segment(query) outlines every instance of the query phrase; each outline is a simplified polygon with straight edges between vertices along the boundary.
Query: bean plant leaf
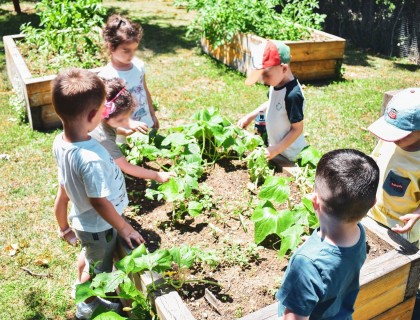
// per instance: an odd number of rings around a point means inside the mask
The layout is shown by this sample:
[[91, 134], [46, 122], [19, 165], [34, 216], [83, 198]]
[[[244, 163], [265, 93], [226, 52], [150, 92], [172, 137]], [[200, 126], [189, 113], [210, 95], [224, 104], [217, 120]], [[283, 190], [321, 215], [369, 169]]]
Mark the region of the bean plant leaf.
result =
[[92, 286], [96, 288], [100, 288], [102, 289], [104, 293], [113, 292], [118, 286], [121, 283], [125, 280], [127, 276], [126, 273], [121, 270], [116, 270], [115, 272], [109, 273], [102, 273], [98, 274], [93, 278], [92, 282]]
[[184, 246], [180, 247], [175, 247], [170, 249], [169, 251], [171, 255], [172, 259], [173, 262], [177, 264], [180, 268], [187, 268], [187, 269], [191, 268], [196, 261], [197, 259], [196, 248], [187, 246]]
[[134, 259], [135, 265], [133, 272], [141, 272], [145, 270], [161, 272], [171, 269], [171, 258], [170, 254], [168, 250], [158, 250], [153, 253], [148, 254]]
[[196, 201], [190, 201], [188, 205], [188, 213], [190, 216], [195, 217], [201, 214], [203, 209], [203, 205], [200, 202]]
[[288, 250], [293, 251], [294, 251], [301, 242], [301, 235], [303, 234], [304, 230], [303, 226], [299, 225], [294, 225], [284, 231], [280, 233], [281, 241], [281, 246], [278, 254], [279, 258], [280, 258], [284, 257]]
[[261, 243], [268, 235], [273, 234], [277, 234], [279, 237], [281, 233], [291, 226], [294, 222], [293, 212], [289, 210], [278, 211], [274, 208], [272, 204], [268, 202], [264, 206], [256, 208], [251, 218], [255, 225], [254, 234], [254, 240], [256, 244]]
[[167, 201], [172, 202], [179, 200], [182, 200], [184, 196], [180, 191], [179, 184], [180, 183], [176, 181], [180, 179], [171, 178], [169, 181], [159, 186], [158, 189], [164, 196]]
[[179, 146], [180, 145], [186, 145], [190, 143], [190, 142], [189, 138], [188, 140], [185, 134], [177, 132], [176, 132], [169, 135], [162, 141], [162, 145], [164, 146], [171, 145]]
[[123, 320], [128, 319], [130, 318], [123, 317], [121, 316], [117, 313], [113, 311], [109, 311], [102, 313], [92, 319], [97, 320]]
[[290, 188], [288, 182], [292, 180], [289, 178], [279, 177], [273, 176], [275, 177], [267, 177], [264, 183], [261, 187], [258, 197], [263, 200], [275, 201], [276, 203], [281, 204], [285, 202], [289, 198], [290, 192]]
[[144, 244], [142, 244], [136, 248], [128, 255], [116, 263], [115, 266], [118, 270], [121, 270], [127, 273], [130, 273], [133, 269], [135, 264], [133, 259], [139, 257], [140, 257], [145, 254], [147, 254], [147, 250]]
[[84, 301], [89, 298], [93, 296], [104, 296], [105, 294], [102, 288], [93, 288], [91, 287], [91, 283], [92, 282], [88, 281], [83, 283], [76, 286], [76, 290], [75, 301], [76, 304]]
[[303, 167], [304, 166], [308, 164], [309, 164], [313, 167], [316, 167], [322, 155], [318, 150], [311, 146], [308, 146], [301, 151], [298, 156], [299, 160], [299, 165]]

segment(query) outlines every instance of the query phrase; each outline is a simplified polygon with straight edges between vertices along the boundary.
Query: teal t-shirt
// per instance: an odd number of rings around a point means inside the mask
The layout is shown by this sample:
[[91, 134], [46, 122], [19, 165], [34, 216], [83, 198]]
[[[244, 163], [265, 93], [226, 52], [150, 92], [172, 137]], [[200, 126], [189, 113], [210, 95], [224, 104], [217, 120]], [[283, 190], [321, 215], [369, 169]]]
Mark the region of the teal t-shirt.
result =
[[276, 295], [279, 302], [279, 316], [282, 316], [286, 307], [301, 316], [310, 316], [310, 319], [323, 320], [345, 320], [352, 319], [353, 308], [360, 287], [359, 282], [360, 270], [366, 258], [366, 239], [363, 226], [359, 223], [358, 225], [361, 231], [361, 235], [357, 244], [351, 247], [338, 247], [324, 241], [317, 234], [318, 230], [314, 231], [310, 238], [293, 255], [289, 263], [282, 281], [282, 285]]

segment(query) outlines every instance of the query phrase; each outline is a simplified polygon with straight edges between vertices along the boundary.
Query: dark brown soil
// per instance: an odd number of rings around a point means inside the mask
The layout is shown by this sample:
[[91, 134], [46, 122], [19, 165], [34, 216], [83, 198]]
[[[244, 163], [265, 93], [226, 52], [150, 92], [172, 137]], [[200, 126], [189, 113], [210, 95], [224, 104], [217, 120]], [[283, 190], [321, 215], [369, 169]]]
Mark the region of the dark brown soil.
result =
[[[187, 244], [197, 246], [203, 249], [216, 251], [226, 259], [217, 270], [194, 270], [193, 277], [216, 281], [222, 286], [197, 285], [184, 287], [180, 293], [196, 319], [233, 319], [244, 316], [275, 302], [274, 294], [278, 288], [282, 276], [289, 260], [277, 258], [278, 240], [274, 237], [269, 237], [257, 251], [258, 257], [251, 258], [246, 256], [246, 248], [253, 244], [254, 232], [253, 224], [249, 219], [251, 212], [249, 208], [250, 193], [256, 192], [250, 182], [246, 168], [237, 163], [222, 162], [210, 170], [203, 182], [213, 189], [213, 202], [215, 206], [210, 213], [205, 213], [193, 219], [187, 216], [181, 223], [173, 223], [171, 218], [172, 212], [172, 204], [144, 199], [145, 182], [137, 179], [128, 179], [127, 184], [132, 204], [139, 206], [136, 211], [133, 207], [133, 214], [128, 216], [133, 224], [139, 228], [147, 242], [148, 249], [152, 251], [159, 247], [166, 248]], [[368, 261], [390, 250], [392, 248], [374, 235], [368, 233]], [[206, 287], [214, 294], [219, 301], [217, 306], [219, 313], [204, 299], [204, 291]], [[300, 201], [300, 193], [295, 186], [292, 192], [293, 201]], [[232, 256], [242, 262], [242, 266], [232, 264], [229, 260]], [[243, 226], [239, 219], [239, 212], [246, 218]]]

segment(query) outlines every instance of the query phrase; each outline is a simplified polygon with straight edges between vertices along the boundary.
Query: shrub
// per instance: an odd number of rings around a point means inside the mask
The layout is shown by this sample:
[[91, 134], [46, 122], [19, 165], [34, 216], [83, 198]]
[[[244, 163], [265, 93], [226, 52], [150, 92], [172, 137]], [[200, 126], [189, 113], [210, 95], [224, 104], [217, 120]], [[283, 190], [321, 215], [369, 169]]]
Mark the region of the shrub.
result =
[[[188, 34], [194, 34], [206, 37], [212, 45], [218, 46], [231, 39], [234, 34], [238, 32], [251, 33], [267, 38], [282, 40], [300, 40], [309, 37], [310, 33], [307, 27], [319, 29], [326, 16], [314, 12], [314, 9], [318, 8], [318, 0], [243, 0], [239, 1], [235, 0], [174, 0], [175, 6], [185, 6], [188, 11], [191, 10], [198, 11], [193, 23], [188, 27]], [[277, 11], [281, 11], [280, 15]]]
[[40, 17], [40, 28], [33, 28], [29, 22], [21, 26], [21, 31], [26, 35], [22, 47], [23, 51], [27, 55], [28, 63], [33, 69], [37, 69], [42, 73], [47, 73], [46, 70], [53, 70], [54, 72], [64, 67], [71, 67], [91, 68], [96, 66], [103, 65], [105, 59], [103, 55], [101, 34], [100, 33], [105, 13], [101, 0], [43, 0], [36, 4], [37, 13]]

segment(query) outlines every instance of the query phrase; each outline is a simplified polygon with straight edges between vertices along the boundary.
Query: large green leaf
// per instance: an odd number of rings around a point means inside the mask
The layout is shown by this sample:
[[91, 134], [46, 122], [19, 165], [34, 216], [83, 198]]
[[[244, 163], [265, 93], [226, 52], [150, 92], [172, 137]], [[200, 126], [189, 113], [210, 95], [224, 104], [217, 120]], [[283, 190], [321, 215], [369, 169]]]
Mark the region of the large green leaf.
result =
[[311, 146], [309, 146], [305, 148], [299, 153], [298, 157], [300, 160], [300, 166], [304, 166], [309, 163], [312, 167], [316, 167], [322, 155], [321, 152], [320, 152]]
[[135, 263], [135, 267], [133, 272], [141, 272], [145, 270], [161, 272], [171, 269], [171, 256], [168, 250], [164, 250], [160, 249], [152, 253], [134, 259]]
[[92, 288], [91, 286], [91, 282], [89, 281], [77, 285], [76, 288], [75, 302], [76, 304], [84, 301], [89, 298], [93, 296], [105, 296], [105, 294], [102, 288]]
[[180, 179], [178, 178], [171, 178], [168, 182], [161, 184], [158, 188], [158, 189], [164, 196], [167, 201], [172, 202], [179, 200], [180, 201], [184, 199], [184, 195], [180, 190]]
[[121, 270], [117, 270], [110, 273], [102, 273], [98, 274], [93, 278], [92, 283], [92, 287], [96, 288], [100, 288], [102, 289], [104, 293], [112, 292], [117, 288], [119, 284], [123, 282], [127, 277], [126, 273]]
[[188, 214], [193, 217], [195, 217], [201, 214], [203, 209], [203, 205], [200, 202], [196, 201], [190, 201], [188, 204]]
[[128, 255], [116, 263], [115, 266], [118, 270], [121, 270], [127, 273], [129, 273], [133, 270], [134, 266], [134, 262], [133, 259], [141, 256], [145, 254], [147, 254], [147, 250], [144, 244], [142, 244], [136, 248]]
[[164, 146], [171, 145], [175, 146], [186, 145], [190, 143], [190, 139], [188, 139], [184, 133], [177, 132], [169, 135], [162, 141], [162, 145]]
[[184, 245], [184, 246], [178, 248], [178, 247], [171, 248], [169, 251], [172, 257], [172, 261], [176, 263], [180, 268], [187, 268], [187, 269], [191, 268], [196, 261], [197, 259], [197, 253], [196, 255], [197, 249], [195, 248]]
[[290, 193], [290, 188], [288, 182], [292, 180], [289, 178], [279, 177], [273, 176], [271, 177], [267, 177], [264, 183], [261, 187], [261, 189], [258, 195], [259, 199], [265, 200], [274, 201], [280, 204], [284, 203], [289, 197]]
[[294, 225], [281, 233], [280, 238], [281, 236], [281, 246], [278, 254], [279, 258], [282, 258], [286, 254], [288, 250], [294, 251], [301, 242], [301, 235], [303, 234], [304, 230], [303, 226], [299, 225]]
[[123, 320], [128, 319], [130, 318], [123, 317], [121, 316], [117, 313], [113, 311], [109, 311], [102, 313], [92, 319], [96, 320]]
[[254, 240], [256, 244], [261, 243], [268, 235], [272, 234], [276, 234], [279, 236], [284, 231], [291, 226], [294, 222], [293, 212], [289, 210], [278, 211], [273, 207], [271, 203], [269, 203], [262, 207], [257, 207], [254, 212], [250, 219], [255, 223], [254, 232]]

